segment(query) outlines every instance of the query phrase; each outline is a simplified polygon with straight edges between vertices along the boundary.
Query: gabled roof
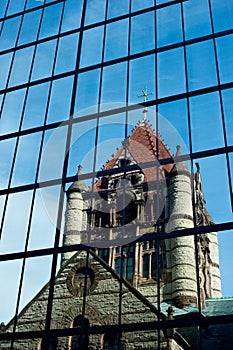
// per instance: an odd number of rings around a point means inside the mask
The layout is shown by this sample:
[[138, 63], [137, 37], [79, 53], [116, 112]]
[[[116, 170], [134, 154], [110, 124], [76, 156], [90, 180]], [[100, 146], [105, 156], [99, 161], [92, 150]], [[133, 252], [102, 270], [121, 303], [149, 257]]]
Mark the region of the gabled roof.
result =
[[[136, 164], [151, 162], [155, 162], [153, 166], [142, 169], [145, 175], [145, 182], [153, 181], [155, 180], [164, 178], [164, 172], [170, 173], [174, 165], [172, 163], [164, 165], [159, 165], [159, 171], [156, 170], [157, 161], [169, 158], [173, 158], [170, 152], [159, 135], [156, 137], [155, 133], [151, 125], [148, 120], [144, 119], [138, 123], [130, 136], [128, 137], [115, 154], [108, 162], [104, 167], [103, 170], [108, 170], [112, 169], [119, 158], [125, 151], [125, 147], [127, 147], [127, 151], [130, 153]], [[96, 182], [95, 186], [95, 190], [99, 191], [106, 188], [106, 183], [105, 178], [101, 178]], [[127, 146], [122, 145], [125, 143]]]

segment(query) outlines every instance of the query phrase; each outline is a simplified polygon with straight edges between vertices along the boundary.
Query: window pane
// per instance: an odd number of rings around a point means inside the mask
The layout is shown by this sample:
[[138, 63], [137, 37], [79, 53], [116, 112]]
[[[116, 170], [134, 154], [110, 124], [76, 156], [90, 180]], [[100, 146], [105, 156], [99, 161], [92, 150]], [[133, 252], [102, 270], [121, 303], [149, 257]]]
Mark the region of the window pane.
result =
[[128, 41], [128, 20], [123, 20], [121, 21], [112, 23], [107, 25], [106, 37], [105, 50], [104, 58], [105, 60], [106, 61], [127, 55]]
[[189, 90], [193, 90], [202, 88], [217, 84], [216, 66], [215, 64], [213, 42], [211, 41], [204, 42], [188, 46], [187, 47], [187, 60], [189, 83]]
[[34, 49], [34, 47], [29, 47], [27, 48], [26, 48], [16, 52], [13, 64], [12, 72], [10, 77], [9, 86], [12, 86], [22, 84], [27, 82], [29, 77], [30, 70], [32, 57]]
[[209, 11], [208, 0], [189, 0], [191, 1], [186, 1], [183, 3], [184, 9], [185, 34], [185, 36], [186, 40], [190, 39], [204, 35], [210, 34], [211, 32], [211, 28]]
[[12, 163], [15, 147], [16, 139], [9, 139], [0, 142], [1, 166], [0, 164], [0, 189], [7, 188], [9, 180], [9, 177], [11, 169]]
[[85, 19], [85, 25], [90, 24], [96, 22], [103, 21], [105, 18], [105, 14], [106, 0], [87, 0], [86, 14]]
[[35, 133], [37, 134], [32, 134], [24, 136], [21, 136], [18, 147], [17, 152], [16, 160], [13, 173], [12, 186], [16, 186], [33, 183], [35, 180], [36, 171], [41, 139], [41, 133]]
[[221, 83], [225, 83], [229, 82], [233, 80], [233, 73], [232, 69], [233, 61], [232, 47], [233, 43], [233, 35], [229, 35], [224, 37], [216, 39], [217, 49], [219, 67]]
[[84, 32], [82, 46], [81, 56], [80, 67], [82, 67], [96, 64], [101, 62], [102, 58], [103, 36], [103, 27], [98, 27]]
[[1, 116], [0, 123], [0, 130], [1, 134], [13, 132], [18, 131], [22, 113], [22, 109], [24, 101], [25, 93], [25, 89], [22, 90], [14, 91], [7, 94], [4, 103]]
[[132, 0], [132, 11], [136, 11], [142, 9], [152, 6], [154, 6], [154, 0]]
[[56, 40], [51, 40], [53, 41], [46, 42], [41, 44], [37, 46], [35, 59], [32, 74], [32, 80], [36, 80], [39, 79], [44, 78], [51, 75], [54, 59], [55, 50], [56, 44]]
[[[24, 16], [22, 27], [20, 33], [19, 41], [18, 43], [19, 45], [27, 43], [31, 41], [35, 41], [37, 37], [37, 34], [39, 26], [40, 19], [42, 11], [43, 10], [37, 10], [39, 11], [35, 11], [27, 13]], [[30, 31], [29, 29], [30, 27]]]
[[[93, 172], [93, 166], [95, 146], [96, 126], [96, 120], [89, 120], [89, 121], [73, 125], [71, 143], [69, 152], [69, 161], [68, 172], [69, 176], [73, 176], [77, 173], [77, 169], [78, 165], [82, 165], [83, 169], [83, 173]], [[90, 185], [92, 180], [87, 180], [86, 184]]]
[[4, 16], [8, 1], [9, 0], [3, 0], [1, 1], [0, 12], [0, 16], [3, 17]]
[[45, 117], [45, 114], [47, 102], [48, 97], [49, 83], [45, 83], [43, 84], [30, 87], [28, 92], [23, 122], [22, 128], [25, 129], [35, 127], [41, 125], [43, 125]]
[[70, 107], [71, 97], [73, 85], [73, 76], [53, 81], [52, 85], [52, 89], [49, 106], [48, 114], [47, 123], [50, 123], [59, 121], [63, 121], [68, 119], [70, 114]]
[[6, 20], [4, 23], [3, 28], [1, 35], [0, 42], [0, 50], [4, 50], [15, 46], [19, 28], [21, 17], [19, 16], [14, 18]]
[[126, 13], [128, 13], [129, 9], [129, 0], [118, 0], [117, 2], [114, 0], [108, 0], [108, 18], [110, 18], [122, 15]]
[[59, 3], [54, 5], [46, 7], [44, 11], [41, 28], [40, 33], [40, 39], [49, 36], [56, 35], [58, 31], [60, 22], [61, 14], [63, 3]]
[[232, 0], [225, 0], [224, 2], [217, 0], [211, 0], [212, 9], [214, 25], [215, 31], [219, 31], [228, 29], [232, 28], [233, 8], [233, 4]]
[[10, 1], [7, 13], [8, 16], [14, 13], [16, 13], [22, 11], [23, 11], [25, 5], [25, 1], [27, 0], [18, 0], [16, 1]]
[[[224, 145], [223, 138], [221, 115], [219, 96], [218, 93], [214, 93], [190, 98], [190, 109], [191, 121], [192, 135], [193, 151], [198, 151], [206, 149], [221, 147]], [[208, 135], [208, 137], [205, 136]]]
[[154, 12], [148, 12], [150, 13], [143, 14], [138, 16], [132, 17], [131, 28], [131, 53], [134, 53], [142, 51], [146, 51], [154, 48], [155, 43], [155, 39], [154, 35], [155, 29], [154, 27], [155, 23], [154, 16]]
[[74, 70], [76, 65], [76, 59], [78, 40], [79, 36], [78, 34], [75, 34], [60, 38], [59, 43], [57, 56], [56, 61], [55, 74], [57, 74], [72, 70]]
[[182, 41], [182, 35], [181, 16], [180, 5], [175, 5], [173, 6], [169, 6], [161, 9], [157, 11], [157, 33], [158, 47], [163, 46]]
[[97, 111], [98, 104], [99, 86], [100, 74], [100, 70], [93, 70], [86, 73], [83, 73], [79, 75], [78, 79], [78, 83], [76, 96], [75, 113], [75, 117], [77, 113], [80, 115], [94, 113]]
[[6, 87], [7, 77], [8, 79], [9, 70], [12, 58], [12, 53], [4, 55], [2, 55], [0, 57], [0, 67], [1, 65], [0, 74], [0, 89], [4, 89]]
[[65, 148], [67, 132], [67, 126], [63, 126], [51, 131], [50, 130], [45, 133], [45, 137], [39, 173], [39, 181], [44, 181], [59, 178], [62, 176], [63, 167], [65, 155]]
[[138, 96], [142, 94], [142, 90], [146, 87], [148, 92], [150, 94], [150, 99], [154, 99], [156, 95], [155, 92], [155, 56], [153, 55], [148, 56], [137, 59], [130, 61], [130, 74], [129, 103], [138, 103], [143, 102], [143, 98]]
[[158, 81], [159, 97], [162, 97], [176, 94], [181, 93], [185, 91], [185, 82], [184, 61], [183, 50], [180, 48], [174, 49], [166, 52], [158, 53]]
[[65, 8], [63, 18], [62, 27], [62, 31], [66, 31], [71, 30], [80, 26], [80, 23], [82, 11], [83, 2], [82, 0], [76, 1], [78, 0], [66, 0], [65, 4]]
[[233, 145], [233, 120], [232, 116], [233, 104], [233, 89], [230, 89], [222, 91], [223, 104], [224, 108], [225, 123], [226, 127], [227, 141], [229, 145]]
[[158, 107], [158, 112], [159, 114], [158, 119], [159, 127], [159, 131], [165, 142], [171, 149], [171, 153], [174, 154], [176, 153], [176, 145], [180, 145], [182, 154], [189, 154], [189, 137], [188, 130], [187, 107], [187, 100], [179, 100], [177, 101], [161, 104]]
[[[101, 102], [101, 109], [104, 110], [110, 108], [112, 107], [110, 106], [104, 106], [105, 103], [110, 103], [116, 102], [124, 105], [125, 104], [126, 92], [126, 70], [127, 66], [126, 63], [121, 63], [113, 66], [108, 67], [104, 68], [103, 73], [102, 97]], [[114, 84], [111, 83], [114, 82]]]

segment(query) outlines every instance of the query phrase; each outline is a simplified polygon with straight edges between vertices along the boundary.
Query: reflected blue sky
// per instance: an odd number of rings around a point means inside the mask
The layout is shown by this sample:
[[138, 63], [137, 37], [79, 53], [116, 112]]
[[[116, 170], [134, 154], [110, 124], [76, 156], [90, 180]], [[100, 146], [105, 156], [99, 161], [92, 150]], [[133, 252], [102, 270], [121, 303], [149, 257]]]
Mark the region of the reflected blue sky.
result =
[[[6, 99], [1, 93], [0, 104], [2, 111], [0, 126], [1, 135], [17, 131], [20, 127], [24, 130], [55, 122], [62, 122], [69, 118], [72, 96], [75, 97], [74, 116], [79, 117], [97, 112], [99, 101], [101, 111], [117, 106], [142, 102], [138, 97], [146, 85], [151, 94], [150, 99], [162, 98], [186, 92], [186, 87], [191, 91], [217, 85], [217, 70], [212, 39], [188, 45], [185, 53], [182, 45], [167, 51], [163, 50], [165, 46], [182, 42], [181, 4], [157, 9], [156, 19], [153, 11], [117, 21], [107, 25], [104, 43], [104, 25], [84, 30], [80, 64], [79, 68], [83, 69], [100, 63], [104, 48], [104, 63], [126, 57], [129, 51], [132, 55], [154, 49], [156, 44], [160, 51], [157, 56], [152, 52], [147, 52], [145, 57], [133, 57], [129, 64], [122, 62], [102, 68], [93, 66], [89, 72], [82, 70], [78, 76], [77, 89], [73, 92], [77, 53], [80, 37], [79, 31], [66, 33], [80, 27], [82, 1], [66, 0], [61, 28], [62, 37], [40, 42], [36, 47], [35, 38], [44, 39], [57, 33], [62, 12], [62, 2], [47, 7], [42, 18], [42, 9], [37, 9], [44, 1], [28, 0], [26, 8], [34, 11], [8, 19], [3, 27], [0, 43], [0, 49], [5, 50], [15, 45], [29, 44], [14, 54], [6, 52], [0, 56], [0, 89], [18, 87], [15, 91], [8, 93]], [[158, 105], [159, 131], [173, 154], [180, 138], [182, 142], [181, 152], [190, 153], [189, 125], [188, 114], [190, 112], [192, 150], [196, 152], [224, 146], [224, 134], [219, 93], [215, 92], [190, 98], [188, 107], [187, 100], [181, 99], [171, 102], [162, 102]], [[231, 208], [225, 155], [199, 159], [208, 211], [216, 223], [232, 220]], [[0, 252], [23, 250], [30, 206], [31, 192], [10, 195]], [[85, 172], [92, 171], [91, 166], [95, 141], [96, 120], [74, 124], [72, 135], [72, 145], [68, 167], [68, 176], [75, 175], [78, 165], [86, 159]], [[21, 138], [17, 152], [15, 166], [11, 186], [34, 183], [41, 133], [36, 133]], [[98, 142], [105, 146], [97, 150], [97, 167], [101, 167], [115, 152], [124, 136], [125, 114], [101, 119]], [[211, 23], [207, 0], [190, 0], [183, 3], [185, 40], [211, 34]], [[52, 246], [54, 235], [54, 227], [50, 219], [54, 212], [48, 214], [38, 190], [31, 231], [30, 250]], [[233, 287], [230, 268], [232, 260], [233, 231], [219, 233], [223, 296], [233, 296]], [[233, 53], [232, 48], [232, 35], [216, 38], [220, 80], [221, 84], [232, 82]], [[40, 180], [61, 177], [67, 127], [61, 127], [58, 142], [47, 162], [53, 164], [47, 172], [40, 169]], [[211, 0], [215, 32], [232, 29], [233, 0]], [[0, 189], [7, 188], [16, 141], [16, 137], [0, 142], [1, 165], [0, 170]], [[233, 124], [232, 111], [233, 89], [226, 89], [222, 94], [228, 145], [233, 145]], [[106, 0], [87, 0], [85, 26], [104, 20]], [[20, 263], [8, 262], [0, 271], [1, 279], [6, 275], [6, 267], [12, 277], [4, 290], [0, 291], [1, 301], [6, 297], [6, 291], [12, 287], [15, 293], [8, 297], [15, 301]], [[49, 258], [41, 258], [44, 275], [39, 279], [34, 279], [29, 289], [23, 293], [22, 306], [28, 301], [48, 278]], [[109, 0], [108, 19], [127, 14], [129, 9], [129, 0]], [[155, 5], [153, 0], [132, 0], [132, 12]], [[10, 15], [23, 10], [25, 0], [11, 1], [6, 14]], [[6, 321], [13, 315], [15, 304], [9, 300], [0, 316], [0, 320]], [[136, 123], [143, 117], [142, 110], [128, 114], [129, 121], [128, 136]], [[147, 116], [155, 127], [155, 111], [152, 107]], [[7, 5], [7, 0], [1, 0], [0, 15], [3, 16]], [[44, 148], [54, 132], [48, 130], [45, 135]], [[36, 84], [27, 88], [19, 85], [28, 82], [29, 77]], [[59, 189], [55, 188], [52, 195], [56, 203]], [[0, 198], [0, 217], [4, 203], [4, 197]], [[37, 79], [47, 79], [42, 84], [36, 85]], [[164, 4], [168, 0], [157, 0], [157, 5]], [[157, 39], [155, 43], [155, 23], [157, 23]], [[187, 54], [187, 72], [183, 63]], [[176, 137], [171, 131], [173, 127], [177, 132]], [[233, 155], [230, 159], [233, 172]], [[50, 79], [54, 74], [56, 78], [50, 83]], [[28, 264], [36, 269], [36, 263]], [[23, 24], [19, 33], [21, 19]], [[40, 20], [41, 28], [38, 34]], [[156, 91], [156, 77], [158, 82]]]

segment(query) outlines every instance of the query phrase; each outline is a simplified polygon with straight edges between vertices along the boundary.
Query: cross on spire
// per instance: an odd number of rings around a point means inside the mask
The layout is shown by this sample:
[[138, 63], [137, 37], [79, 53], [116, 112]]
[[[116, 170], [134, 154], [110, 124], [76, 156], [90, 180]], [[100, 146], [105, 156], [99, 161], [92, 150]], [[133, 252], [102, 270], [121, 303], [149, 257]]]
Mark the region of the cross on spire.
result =
[[[147, 102], [149, 98], [147, 97], [150, 95], [152, 95], [152, 93], [148, 93], [146, 85], [143, 91], [142, 89], [142, 95], [139, 95], [138, 98], [139, 98], [143, 97], [144, 99], [143, 103], [144, 102], [145, 103]], [[143, 119], [146, 120], [146, 114], [148, 111], [148, 109], [145, 105], [143, 112], [144, 116]]]

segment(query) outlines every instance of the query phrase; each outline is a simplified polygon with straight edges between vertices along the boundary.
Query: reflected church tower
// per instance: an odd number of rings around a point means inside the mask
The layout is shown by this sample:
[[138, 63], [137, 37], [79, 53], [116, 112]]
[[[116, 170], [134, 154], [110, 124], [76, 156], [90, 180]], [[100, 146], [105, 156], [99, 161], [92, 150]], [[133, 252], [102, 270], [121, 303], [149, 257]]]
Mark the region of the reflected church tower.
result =
[[[206, 208], [202, 187], [200, 171], [198, 164], [196, 173], [193, 177], [183, 161], [175, 162], [170, 152], [159, 135], [155, 134], [149, 122], [146, 118], [146, 109], [143, 118], [136, 126], [129, 137], [123, 141], [121, 146], [103, 168], [108, 175], [100, 176], [92, 189], [87, 189], [84, 183], [81, 179], [82, 169], [80, 165], [77, 175], [77, 180], [67, 189], [67, 204], [64, 237], [64, 245], [77, 244], [87, 244], [120, 275], [122, 275], [151, 302], [157, 302], [160, 289], [160, 301], [172, 301], [177, 307], [184, 307], [193, 304], [197, 304], [197, 269], [200, 282], [202, 304], [208, 298], [221, 297], [221, 289], [219, 265], [217, 233], [211, 233], [198, 236], [197, 242], [198, 256], [198, 270], [195, 263], [195, 245], [193, 236], [187, 236], [168, 238], [173, 231], [194, 227], [194, 221], [199, 225], [208, 225], [212, 220]], [[156, 234], [156, 232], [165, 232], [168, 239], [141, 240], [145, 234]], [[63, 253], [62, 265], [66, 262], [74, 253]], [[178, 145], [175, 160], [180, 157], [180, 149]], [[195, 200], [195, 219], [193, 213], [193, 196]]]

